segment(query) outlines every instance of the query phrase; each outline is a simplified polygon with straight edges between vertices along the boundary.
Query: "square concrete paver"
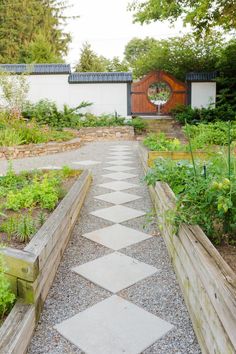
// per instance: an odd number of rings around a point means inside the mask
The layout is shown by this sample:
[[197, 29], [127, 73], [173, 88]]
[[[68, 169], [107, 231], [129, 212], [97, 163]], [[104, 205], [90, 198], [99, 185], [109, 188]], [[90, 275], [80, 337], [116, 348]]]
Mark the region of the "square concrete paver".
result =
[[104, 177], [116, 180], [121, 180], [133, 178], [138, 176], [137, 175], [129, 173], [119, 172], [115, 172], [117, 173], [111, 173], [104, 175], [101, 176]]
[[115, 223], [121, 223], [128, 220], [136, 218], [142, 216], [146, 214], [145, 212], [127, 207], [120, 205], [116, 205], [111, 207], [98, 210], [90, 213], [92, 215], [111, 221]]
[[97, 186], [101, 187], [118, 191], [124, 190], [136, 187], [140, 187], [139, 185], [123, 181], [111, 181], [113, 182], [102, 183], [104, 184], [100, 184]]
[[73, 271], [101, 287], [111, 292], [116, 293], [130, 286], [147, 277], [152, 275], [157, 272], [157, 269], [154, 267], [127, 256], [123, 254], [118, 252], [114, 252], [79, 266], [72, 269]]
[[128, 171], [133, 170], [135, 170], [135, 167], [124, 166], [119, 165], [117, 166], [106, 167], [104, 168], [103, 169], [111, 171], [120, 172]]
[[118, 191], [110, 193], [109, 193], [93, 197], [96, 199], [101, 200], [102, 200], [106, 202], [115, 204], [117, 205], [126, 203], [132, 201], [142, 198], [142, 197], [132, 194], [125, 193], [123, 192]]
[[85, 310], [55, 326], [56, 330], [63, 336], [85, 353], [90, 354], [137, 354], [142, 352], [173, 328], [171, 324], [161, 319], [116, 295], [114, 295]]
[[96, 230], [92, 232], [84, 234], [83, 236], [91, 240], [116, 251], [123, 248], [139, 242], [143, 241], [152, 237], [152, 236], [136, 230], [127, 227], [122, 225], [116, 224], [111, 226]]
[[88, 160], [84, 160], [82, 161], [76, 161], [72, 162], [72, 164], [83, 165], [87, 166], [90, 165], [94, 165], [102, 163], [100, 161]]

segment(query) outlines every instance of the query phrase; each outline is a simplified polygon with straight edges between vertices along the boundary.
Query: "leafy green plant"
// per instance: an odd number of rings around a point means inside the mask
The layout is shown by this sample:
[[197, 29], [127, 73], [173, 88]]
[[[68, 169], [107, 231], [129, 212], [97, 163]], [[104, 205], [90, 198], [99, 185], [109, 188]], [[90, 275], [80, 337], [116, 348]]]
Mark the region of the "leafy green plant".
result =
[[20, 241], [25, 243], [29, 241], [31, 237], [35, 234], [36, 230], [36, 227], [34, 219], [29, 215], [22, 215], [24, 216], [20, 217], [17, 223], [15, 232], [17, 237], [21, 240]]
[[33, 120], [28, 122], [21, 118], [16, 119], [12, 116], [8, 119], [6, 116], [6, 114], [0, 113], [0, 146], [13, 146], [26, 144], [37, 143], [43, 143], [51, 141], [64, 141], [72, 139], [75, 135], [74, 133], [67, 131], [59, 131], [46, 127], [40, 126], [37, 122]]
[[209, 123], [218, 121], [222, 121], [226, 122], [230, 119], [235, 119], [235, 112], [230, 104], [226, 103], [221, 104], [219, 102], [215, 108], [211, 107], [207, 108], [194, 108], [194, 109], [189, 106], [184, 106], [180, 105], [171, 110], [172, 115], [174, 116], [176, 120], [183, 124], [186, 122], [190, 124], [205, 123]]
[[186, 145], [182, 144], [181, 143], [178, 139], [167, 139], [166, 134], [162, 132], [158, 134], [150, 134], [143, 140], [143, 144], [149, 149], [153, 151], [186, 151]]
[[15, 300], [15, 296], [10, 289], [10, 285], [4, 273], [5, 270], [3, 262], [2, 257], [0, 257], [0, 319], [2, 320], [4, 316], [5, 315], [9, 312], [13, 305]]
[[138, 117], [134, 118], [130, 121], [127, 122], [129, 126], [130, 125], [134, 127], [134, 129], [135, 133], [140, 134], [146, 131], [147, 125], [145, 121], [145, 120], [142, 119]]
[[186, 161], [175, 161], [168, 159], [156, 159], [154, 168], [149, 171], [145, 178], [147, 183], [155, 185], [156, 181], [160, 181], [168, 183], [177, 196], [176, 209], [166, 216], [171, 217], [171, 221], [177, 229], [181, 223], [194, 224], [199, 224], [215, 244], [220, 244], [222, 240], [232, 243], [236, 242], [235, 236], [236, 226], [236, 180], [235, 176], [236, 166], [236, 162], [235, 158], [231, 158], [230, 162], [231, 174], [231, 179], [228, 178], [228, 157], [218, 153], [207, 162], [195, 160], [195, 171], [193, 164]]
[[[194, 149], [200, 149], [212, 145], [228, 145], [228, 122], [222, 122], [218, 121], [213, 123], [193, 125], [189, 125], [184, 127], [185, 134], [188, 128], [189, 135]], [[232, 141], [236, 141], [236, 123], [233, 121], [231, 131], [231, 137]]]
[[80, 110], [91, 105], [91, 103], [87, 102], [81, 102], [78, 106], [74, 108], [70, 108], [66, 105], [63, 106], [63, 110], [59, 110], [55, 102], [47, 100], [41, 100], [34, 104], [29, 102], [25, 107], [22, 113], [24, 117], [31, 120], [34, 119], [41, 125], [47, 125], [51, 127], [58, 128], [62, 128], [66, 127], [71, 128], [76, 128], [78, 124], [79, 119], [82, 115], [80, 112]]
[[0, 226], [0, 231], [6, 233], [7, 235], [8, 240], [10, 240], [14, 235], [16, 231], [17, 225], [17, 218], [13, 216], [11, 216], [2, 222]]

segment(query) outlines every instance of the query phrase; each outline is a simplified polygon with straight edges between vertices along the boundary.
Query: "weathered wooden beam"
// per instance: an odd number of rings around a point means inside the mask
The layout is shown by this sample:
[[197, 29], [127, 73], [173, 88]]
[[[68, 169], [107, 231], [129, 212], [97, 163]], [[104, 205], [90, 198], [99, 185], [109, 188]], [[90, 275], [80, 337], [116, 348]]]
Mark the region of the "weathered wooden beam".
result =
[[38, 275], [39, 271], [38, 259], [33, 253], [23, 250], [19, 250], [11, 248], [0, 248], [0, 253], [3, 257], [4, 262], [6, 269], [6, 273], [8, 274], [27, 281], [34, 281]]
[[0, 329], [0, 354], [22, 354], [26, 353], [29, 343], [33, 334], [36, 322], [35, 321], [35, 307], [32, 305], [25, 304], [22, 300], [18, 300], [10, 313], [7, 318], [4, 322]]

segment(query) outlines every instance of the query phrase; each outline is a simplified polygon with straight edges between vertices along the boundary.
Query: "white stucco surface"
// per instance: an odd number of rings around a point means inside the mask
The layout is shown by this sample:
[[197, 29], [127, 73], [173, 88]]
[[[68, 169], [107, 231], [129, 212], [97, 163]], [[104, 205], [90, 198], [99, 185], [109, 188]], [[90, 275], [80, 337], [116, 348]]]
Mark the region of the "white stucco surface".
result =
[[206, 108], [210, 106], [213, 107], [215, 106], [216, 98], [216, 82], [192, 82], [191, 85], [191, 107], [194, 108]]
[[[47, 99], [55, 102], [60, 109], [66, 104], [71, 107], [77, 107], [82, 101], [86, 101], [92, 103], [92, 105], [84, 109], [84, 112], [90, 112], [97, 115], [106, 114], [112, 114], [116, 111], [118, 115], [127, 117], [127, 83], [78, 83], [72, 84], [68, 82], [68, 74], [55, 75], [49, 74], [51, 75], [29, 75], [27, 78], [29, 85], [28, 100], [34, 103], [42, 99]], [[0, 90], [0, 104], [5, 104], [1, 97], [1, 88]]]
[[86, 110], [94, 114], [113, 113], [116, 111], [119, 115], [123, 116], [127, 116], [127, 83], [95, 83], [91, 84], [87, 83], [83, 84], [69, 84], [69, 105], [73, 107], [77, 105], [82, 101], [88, 101], [94, 104], [86, 109]]

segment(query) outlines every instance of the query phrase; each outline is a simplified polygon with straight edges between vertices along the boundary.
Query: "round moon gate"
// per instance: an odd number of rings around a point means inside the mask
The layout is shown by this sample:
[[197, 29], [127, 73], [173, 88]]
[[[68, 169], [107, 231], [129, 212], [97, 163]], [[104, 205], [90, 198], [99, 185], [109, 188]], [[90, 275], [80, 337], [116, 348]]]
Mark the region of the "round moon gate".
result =
[[184, 83], [177, 80], [171, 75], [162, 71], [154, 71], [147, 75], [140, 81], [136, 82], [132, 84], [131, 95], [131, 107], [132, 115], [168, 115], [170, 112], [170, 110], [179, 104], [185, 105], [187, 102], [187, 87]]

